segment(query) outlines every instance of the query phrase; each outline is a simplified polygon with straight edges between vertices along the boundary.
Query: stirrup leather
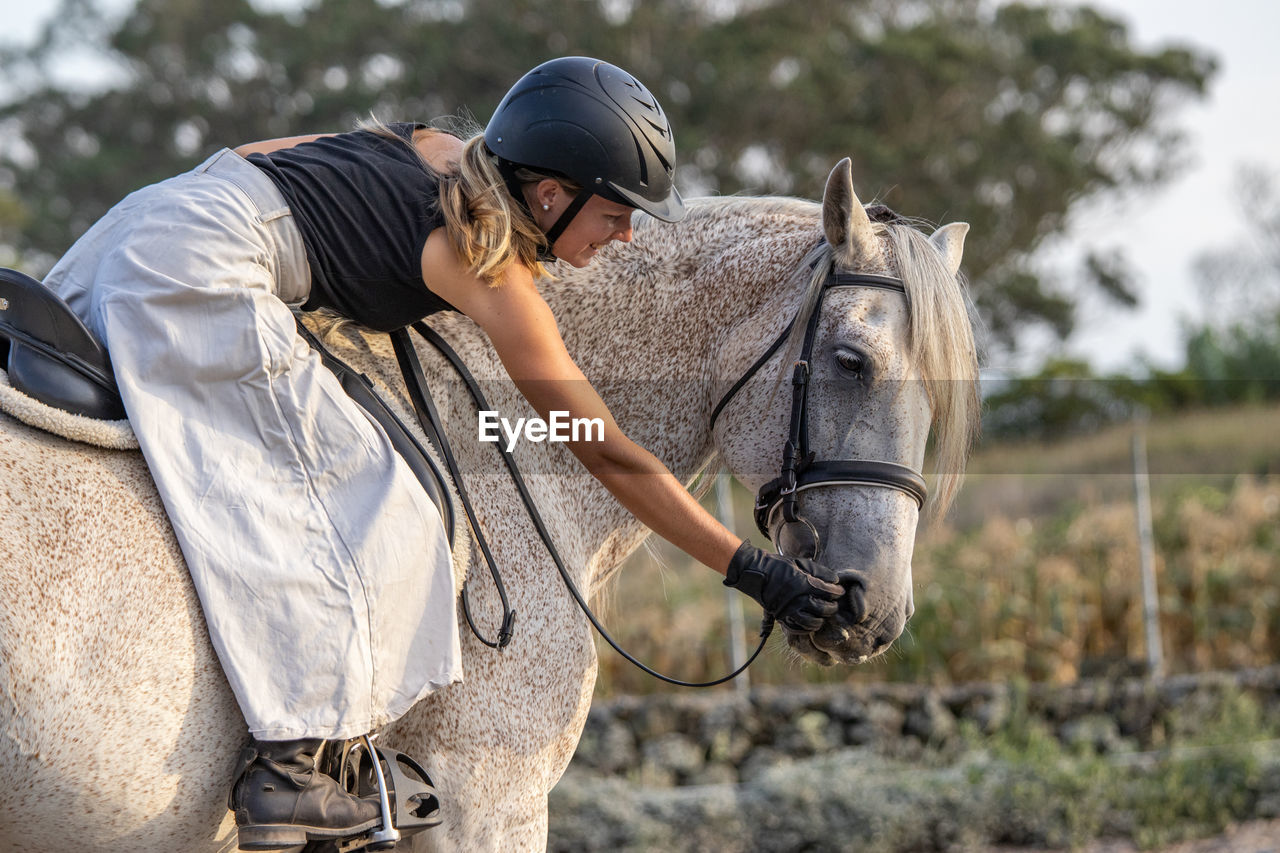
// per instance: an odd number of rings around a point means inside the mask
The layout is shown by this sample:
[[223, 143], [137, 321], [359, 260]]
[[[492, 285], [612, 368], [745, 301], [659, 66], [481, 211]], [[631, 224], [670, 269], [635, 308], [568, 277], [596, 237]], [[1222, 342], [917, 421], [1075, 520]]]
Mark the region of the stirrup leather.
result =
[[346, 740], [339, 755], [335, 749], [330, 753], [325, 771], [336, 779], [341, 787], [360, 798], [377, 793], [383, 821], [378, 829], [336, 842], [338, 853], [352, 853], [363, 850], [384, 851], [393, 849], [401, 839], [437, 825], [442, 821], [438, 794], [425, 770], [411, 757], [393, 749], [374, 746], [368, 735]]

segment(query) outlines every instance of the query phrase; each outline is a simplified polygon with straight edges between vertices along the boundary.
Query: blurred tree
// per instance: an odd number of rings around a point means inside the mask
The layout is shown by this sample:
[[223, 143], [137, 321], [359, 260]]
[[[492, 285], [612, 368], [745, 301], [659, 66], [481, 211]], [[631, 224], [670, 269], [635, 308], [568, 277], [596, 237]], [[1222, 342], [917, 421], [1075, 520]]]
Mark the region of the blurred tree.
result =
[[1233, 245], [1204, 253], [1195, 260], [1195, 272], [1203, 304], [1201, 315], [1206, 328], [1225, 329], [1236, 324], [1257, 331], [1274, 330], [1280, 318], [1280, 173], [1256, 164], [1245, 164], [1238, 168], [1235, 183], [1238, 210], [1245, 225], [1244, 233]]
[[[1028, 324], [1045, 323], [1063, 337], [1071, 330], [1073, 298], [1036, 274], [1028, 259], [1045, 236], [1061, 228], [1073, 205], [1091, 195], [1155, 184], [1177, 167], [1182, 137], [1169, 126], [1170, 107], [1180, 98], [1204, 94], [1213, 61], [1189, 48], [1135, 49], [1122, 23], [1088, 7], [993, 5], [982, 0], [764, 0], [717, 2], [702, 0], [315, 0], [284, 11], [264, 12], [247, 0], [141, 0], [119, 25], [106, 25], [92, 0], [66, 0], [35, 47], [0, 53], [0, 76], [25, 82], [0, 112], [0, 138], [21, 138], [0, 154], [0, 190], [22, 200], [23, 214], [0, 222], [0, 242], [54, 257], [111, 204], [138, 185], [181, 171], [220, 145], [273, 136], [347, 128], [361, 115], [424, 118], [468, 108], [483, 121], [517, 75], [548, 57], [575, 53], [600, 56], [628, 68], [654, 88], [671, 114], [682, 156], [680, 183], [696, 192], [775, 192], [817, 196], [828, 168], [841, 156], [853, 156], [859, 189], [913, 216], [973, 223], [966, 264], [976, 300], [995, 339], [1008, 343]], [[76, 40], [92, 40], [123, 74], [123, 83], [93, 93], [53, 83], [45, 73]], [[1120, 257], [1090, 262], [1093, 283], [1124, 303], [1133, 301]]]
[[20, 258], [13, 243], [5, 237], [9, 234], [16, 234], [21, 228], [25, 211], [23, 207], [10, 192], [0, 189], [0, 266], [14, 267], [20, 263]]
[[1053, 439], [1069, 434], [1092, 431], [1129, 413], [1127, 401], [1117, 393], [1112, 383], [1095, 375], [1089, 365], [1079, 360], [1058, 358], [1048, 360], [1036, 375], [1013, 378], [986, 397], [983, 424], [984, 438]]
[[988, 440], [1023, 439], [1054, 440], [1069, 435], [1093, 432], [1106, 425], [1126, 420], [1139, 411], [1163, 415], [1201, 408], [1245, 404], [1263, 404], [1280, 399], [1280, 312], [1242, 322], [1205, 325], [1189, 332], [1183, 366], [1170, 372], [1148, 364], [1145, 376], [1137, 377], [1121, 374], [1096, 374], [1086, 362], [1050, 357], [1035, 375], [1021, 376], [996, 383], [984, 400], [983, 438]]
[[1262, 401], [1280, 399], [1280, 312], [1273, 309], [1272, 313], [1230, 325], [1206, 325], [1191, 334], [1186, 345], [1186, 364], [1184, 371], [1196, 380], [1197, 401], [1206, 405], [1219, 405], [1241, 402], [1257, 403]]

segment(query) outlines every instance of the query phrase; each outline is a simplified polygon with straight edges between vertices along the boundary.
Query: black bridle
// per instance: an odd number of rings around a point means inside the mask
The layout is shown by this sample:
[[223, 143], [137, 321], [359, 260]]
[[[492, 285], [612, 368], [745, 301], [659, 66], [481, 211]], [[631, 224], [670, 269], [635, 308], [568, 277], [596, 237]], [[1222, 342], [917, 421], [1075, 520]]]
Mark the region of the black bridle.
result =
[[[800, 514], [799, 493], [813, 488], [839, 486], [880, 486], [905, 492], [921, 509], [927, 497], [927, 487], [922, 475], [911, 467], [897, 463], [871, 460], [817, 461], [809, 447], [808, 424], [808, 394], [812, 368], [812, 353], [825, 296], [829, 290], [844, 287], [874, 288], [907, 294], [901, 278], [861, 273], [843, 273], [832, 270], [822, 282], [814, 305], [805, 319], [805, 332], [799, 355], [793, 366], [790, 426], [784, 448], [780, 476], [765, 484], [757, 494], [754, 507], [754, 519], [759, 530], [773, 541], [780, 553], [789, 556], [816, 558], [822, 551], [816, 527]], [[779, 350], [801, 320], [799, 312], [764, 354], [744, 373], [715, 406], [709, 422], [713, 431], [718, 416], [739, 391]], [[780, 508], [783, 522], [776, 534], [770, 531], [772, 518]]]

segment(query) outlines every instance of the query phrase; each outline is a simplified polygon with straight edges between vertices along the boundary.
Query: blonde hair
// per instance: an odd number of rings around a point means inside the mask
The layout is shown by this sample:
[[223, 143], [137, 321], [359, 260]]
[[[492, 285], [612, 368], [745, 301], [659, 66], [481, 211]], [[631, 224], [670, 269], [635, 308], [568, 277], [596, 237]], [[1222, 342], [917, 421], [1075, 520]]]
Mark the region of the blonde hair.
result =
[[[538, 258], [539, 252], [546, 244], [545, 237], [525, 207], [512, 197], [493, 157], [485, 146], [482, 134], [477, 133], [466, 142], [455, 172], [440, 175], [439, 208], [445, 221], [447, 234], [459, 258], [468, 269], [492, 286], [498, 284], [512, 264], [519, 263], [531, 270], [535, 277], [547, 276], [548, 272]], [[551, 177], [520, 168], [515, 175], [522, 185]]]
[[977, 317], [962, 276], [950, 272], [926, 234], [909, 224], [876, 224], [877, 232], [887, 236], [907, 290], [911, 322], [910, 342], [913, 360], [920, 370], [933, 413], [936, 488], [931, 510], [934, 517], [944, 516], [961, 485], [969, 450], [978, 436], [981, 424], [981, 401], [979, 391], [979, 362], [974, 330]]

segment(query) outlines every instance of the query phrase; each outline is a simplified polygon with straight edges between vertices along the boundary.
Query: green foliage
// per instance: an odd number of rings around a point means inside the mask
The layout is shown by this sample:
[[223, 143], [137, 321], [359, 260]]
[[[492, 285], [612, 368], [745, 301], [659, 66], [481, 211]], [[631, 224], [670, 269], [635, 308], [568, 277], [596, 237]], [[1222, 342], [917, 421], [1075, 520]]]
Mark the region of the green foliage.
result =
[[1041, 439], [1089, 431], [1124, 417], [1131, 409], [1112, 383], [1096, 377], [1086, 362], [1069, 359], [1050, 359], [1035, 376], [1014, 378], [985, 398], [983, 434], [992, 438], [1012, 437]]
[[1133, 377], [1121, 374], [1097, 375], [1087, 363], [1079, 360], [1050, 358], [1035, 375], [1007, 380], [986, 397], [982, 431], [987, 439], [1022, 439], [1041, 440], [1088, 432], [1132, 417], [1139, 412], [1162, 414], [1198, 408], [1245, 404], [1259, 404], [1280, 399], [1280, 312], [1269, 318], [1254, 317], [1222, 328], [1207, 324], [1191, 332], [1185, 345], [1185, 366], [1175, 372], [1149, 368], [1147, 377]]
[[[658, 92], [673, 119], [681, 154], [680, 183], [703, 192], [766, 191], [816, 196], [833, 162], [852, 155], [859, 189], [913, 215], [974, 225], [965, 263], [977, 301], [996, 337], [1007, 340], [1030, 323], [1045, 323], [1060, 335], [1072, 328], [1072, 302], [1034, 275], [1026, 259], [1076, 203], [1097, 193], [1158, 183], [1180, 163], [1181, 138], [1167, 125], [1172, 103], [1203, 94], [1214, 65], [1205, 55], [1181, 46], [1145, 51], [1132, 45], [1122, 22], [1086, 6], [994, 5], [976, 0], [824, 0], [707, 4], [698, 0], [610, 3], [582, 0], [415, 0], [396, 3], [318, 0], [281, 13], [260, 11], [247, 0], [141, 0], [116, 29], [106, 28], [92, 0], [66, 0], [43, 41], [30, 51], [0, 54], [0, 72], [23, 82], [15, 100], [0, 108], [0, 125], [18, 129], [30, 157], [0, 155], [0, 185], [26, 206], [25, 223], [11, 227], [17, 247], [54, 257], [109, 206], [137, 186], [182, 171], [216, 148], [261, 138], [346, 128], [370, 110], [385, 118], [428, 118], [467, 108], [483, 121], [515, 77], [547, 57], [575, 53], [600, 56], [632, 70]], [[124, 83], [94, 93], [68, 89], [43, 76], [72, 44], [92, 42], [123, 73]], [[1097, 286], [1124, 302], [1133, 298], [1114, 258], [1090, 267]]]
[[[1280, 755], [1273, 740], [1278, 725], [1273, 674], [1210, 678], [1165, 685], [1095, 682], [1060, 691], [1028, 687], [1015, 678], [1010, 686], [983, 685], [980, 692], [1008, 709], [995, 726], [963, 711], [957, 734], [929, 747], [891, 727], [864, 746], [803, 752], [783, 745], [787, 759], [768, 754], [768, 771], [752, 773], [733, 786], [623, 778], [627, 764], [603, 778], [593, 758], [605, 750], [599, 742], [580, 753], [551, 798], [550, 848], [558, 850], [754, 850], [867, 851], [875, 853], [1011, 849], [1153, 849], [1186, 839], [1217, 835], [1242, 821], [1272, 816], [1280, 787]], [[776, 732], [794, 725], [774, 716], [790, 715], [793, 721], [818, 712], [804, 709], [805, 701], [775, 706], [779, 693], [765, 693], [752, 703], [698, 700], [699, 714], [662, 714], [672, 703], [628, 699], [609, 710], [626, 709], [626, 718], [592, 714], [615, 731], [634, 733], [643, 765], [667, 737], [699, 739], [693, 732], [732, 729], [738, 737], [753, 725], [770, 730], [770, 744], [786, 743]], [[1111, 732], [1138, 720], [1164, 732], [1159, 742], [1118, 737], [1099, 744], [1076, 736], [1088, 721]], [[965, 703], [966, 690], [942, 691], [941, 704]], [[637, 722], [656, 711], [665, 718], [661, 727]], [[823, 704], [839, 702], [841, 693], [821, 691]], [[1208, 845], [1217, 850], [1233, 843], [1219, 839]], [[687, 711], [694, 703], [675, 702]]]
[[990, 757], [969, 768], [971, 782], [1001, 805], [1000, 841], [1072, 848], [1104, 835], [1125, 834], [1145, 850], [1190, 838], [1219, 833], [1232, 824], [1254, 816], [1264, 769], [1251, 744], [1275, 736], [1275, 720], [1263, 714], [1255, 699], [1237, 690], [1220, 697], [1207, 720], [1197, 713], [1171, 712], [1170, 726], [1189, 733], [1161, 751], [1129, 762], [1124, 755], [1107, 757], [1065, 745], [1040, 721], [1027, 727], [1011, 726], [987, 738], [975, 738], [970, 743]]
[[1130, 795], [1136, 824], [1133, 839], [1145, 849], [1165, 845], [1193, 837], [1219, 833], [1232, 824], [1253, 815], [1259, 771], [1258, 762], [1243, 747], [1225, 749], [1213, 755], [1165, 762], [1153, 773], [1131, 781]]
[[1221, 331], [1208, 326], [1194, 333], [1187, 342], [1186, 372], [1199, 381], [1199, 401], [1207, 406], [1280, 399], [1280, 313], [1276, 313], [1271, 322], [1238, 324]]

